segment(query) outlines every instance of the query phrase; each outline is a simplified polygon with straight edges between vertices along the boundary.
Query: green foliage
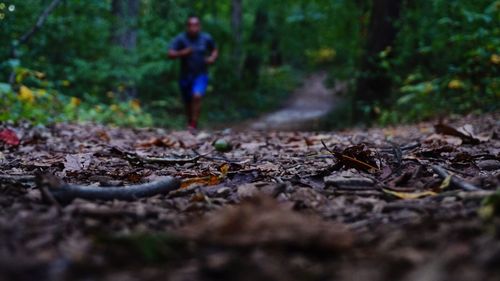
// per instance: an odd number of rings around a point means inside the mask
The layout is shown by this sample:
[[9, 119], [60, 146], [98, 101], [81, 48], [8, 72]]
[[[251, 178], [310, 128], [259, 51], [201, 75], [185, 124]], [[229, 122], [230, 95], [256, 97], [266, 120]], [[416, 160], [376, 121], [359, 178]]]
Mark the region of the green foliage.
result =
[[[380, 67], [370, 73], [358, 73], [372, 8], [372, 1], [315, 0], [268, 1], [264, 0], [245, 1], [242, 20], [243, 55], [236, 62], [233, 53], [236, 47], [231, 27], [231, 1], [153, 0], [140, 0], [140, 9], [137, 21], [137, 47], [127, 51], [111, 43], [117, 20], [112, 14], [111, 1], [87, 0], [63, 1], [48, 18], [44, 25], [28, 43], [18, 47], [18, 58], [12, 59], [10, 47], [33, 25], [49, 1], [0, 0], [5, 5], [0, 9], [3, 43], [0, 47], [0, 81], [7, 82], [12, 73], [16, 74], [15, 84], [0, 87], [3, 97], [0, 110], [3, 120], [33, 119], [39, 122], [51, 122], [56, 120], [108, 122], [123, 125], [157, 125], [178, 128], [184, 125], [183, 108], [177, 88], [178, 62], [167, 60], [166, 49], [170, 40], [184, 29], [185, 16], [195, 13], [201, 17], [205, 29], [216, 39], [221, 55], [216, 65], [211, 68], [211, 85], [205, 100], [201, 123], [206, 125], [231, 122], [256, 116], [281, 104], [297, 83], [301, 73], [320, 68], [328, 70], [335, 79], [352, 81], [360, 75], [385, 75], [393, 81], [391, 93], [380, 93], [380, 99], [372, 103], [346, 98], [352, 104], [361, 104], [364, 113], [376, 112], [382, 124], [426, 119], [439, 114], [476, 112], [498, 110], [499, 101], [500, 27], [500, 1], [486, 0], [455, 0], [405, 1], [398, 26], [399, 32], [395, 43], [374, 58]], [[340, 113], [342, 122], [352, 119], [354, 111], [346, 104]], [[22, 86], [28, 87], [36, 101], [20, 100]], [[73, 109], [67, 106], [77, 99], [82, 102]], [[140, 111], [134, 110], [135, 99], [140, 100]], [[252, 70], [244, 63], [248, 60], [257, 68]], [[240, 74], [239, 63], [244, 69]], [[130, 95], [132, 88], [137, 95]]]
[[[45, 74], [20, 67], [16, 67], [16, 75], [17, 88], [13, 89], [11, 85], [6, 83], [0, 83], [0, 121], [12, 121], [29, 120], [35, 123], [46, 123], [66, 121], [108, 123], [123, 126], [152, 126], [152, 119], [150, 114], [144, 113], [138, 100], [132, 100], [125, 102], [121, 102], [117, 100], [111, 95], [108, 99], [108, 103], [101, 102], [90, 96], [83, 99], [63, 95], [53, 88], [56, 83], [44, 80]], [[63, 81], [59, 84], [69, 86], [68, 81]]]
[[[154, 125], [177, 127], [184, 125], [183, 108], [177, 86], [178, 62], [167, 60], [166, 55], [168, 43], [175, 35], [184, 30], [185, 19], [188, 14], [197, 13], [202, 18], [205, 30], [211, 33], [216, 40], [221, 51], [220, 59], [212, 69], [212, 83], [204, 105], [205, 110], [202, 117], [202, 123], [225, 122], [255, 116], [280, 104], [295, 83], [296, 76], [288, 64], [304, 62], [305, 47], [316, 50], [328, 45], [313, 42], [311, 35], [310, 43], [295, 50], [288, 47], [293, 41], [285, 33], [289, 28], [282, 25], [287, 17], [292, 17], [300, 7], [306, 5], [305, 10], [310, 11], [308, 1], [296, 1], [284, 10], [277, 5], [261, 0], [246, 3], [243, 17], [244, 29], [244, 56], [252, 52], [264, 62], [257, 74], [259, 83], [254, 85], [236, 75], [236, 70], [231, 56], [234, 45], [230, 22], [230, 1], [174, 1], [142, 0], [137, 25], [137, 46], [133, 51], [125, 50], [110, 43], [115, 21], [111, 9], [110, 1], [91, 1], [75, 0], [63, 2], [48, 18], [44, 25], [28, 44], [19, 47], [19, 60], [10, 60], [8, 43], [0, 48], [0, 81], [7, 81], [11, 72], [17, 68], [34, 69], [44, 73], [45, 77], [42, 82], [48, 85], [29, 84], [30, 89], [51, 89], [50, 99], [57, 99], [57, 103], [66, 103], [73, 97], [82, 100], [77, 113], [71, 114], [60, 107], [54, 107], [51, 117], [35, 114], [46, 110], [41, 102], [17, 105], [25, 109], [16, 112], [9, 110], [4, 113], [4, 117], [17, 120], [23, 118], [34, 119], [41, 122], [48, 122], [52, 120], [89, 120], [119, 124], [149, 124], [152, 115]], [[16, 7], [15, 12], [8, 14], [1, 20], [4, 38], [14, 44], [16, 39], [32, 27], [41, 11], [46, 7], [46, 1], [0, 0]], [[261, 32], [267, 34], [262, 43], [253, 43], [249, 37], [255, 26], [255, 10], [263, 5], [271, 8], [268, 12], [269, 22]], [[126, 107], [130, 98], [126, 92], [132, 88], [139, 94], [135, 97], [141, 101], [143, 118]], [[269, 66], [269, 54], [271, 49], [284, 57], [282, 65]], [[125, 118], [109, 109], [116, 104], [121, 111], [132, 116]], [[314, 21], [312, 14], [293, 24], [295, 28], [305, 21]], [[301, 28], [302, 34], [307, 34], [307, 28]], [[316, 12], [322, 10], [314, 3]], [[16, 87], [20, 87], [20, 82], [16, 80]], [[272, 47], [274, 41], [279, 43]]]
[[389, 73], [396, 87], [389, 107], [384, 108], [379, 119], [382, 124], [426, 119], [440, 114], [477, 112], [498, 110], [500, 103], [500, 56], [500, 1], [441, 1], [435, 0], [412, 5], [408, 3], [400, 23], [400, 30], [394, 50], [388, 49], [386, 54], [380, 53], [380, 63]]

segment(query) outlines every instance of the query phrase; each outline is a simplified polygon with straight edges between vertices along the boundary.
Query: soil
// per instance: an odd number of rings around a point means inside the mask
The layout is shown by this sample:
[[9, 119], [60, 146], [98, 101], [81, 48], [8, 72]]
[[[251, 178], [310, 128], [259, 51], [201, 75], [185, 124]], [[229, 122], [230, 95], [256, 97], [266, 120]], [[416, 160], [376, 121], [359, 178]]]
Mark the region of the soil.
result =
[[[498, 280], [500, 257], [500, 115], [496, 113], [402, 126], [338, 132], [312, 132], [224, 131], [192, 133], [159, 129], [129, 129], [92, 125], [58, 124], [46, 127], [24, 124], [0, 125], [0, 280], [308, 280], [437, 280]], [[125, 186], [157, 181], [166, 176], [176, 177], [183, 183], [180, 188], [168, 193], [130, 201], [74, 200], [70, 202], [58, 202], [46, 197], [65, 185], [48, 183], [49, 174], [67, 183], [97, 186]], [[222, 138], [228, 143], [223, 153], [214, 149], [213, 142]], [[447, 174], [440, 177], [440, 169]]]
[[295, 91], [289, 101], [280, 109], [274, 112], [267, 114], [248, 124], [247, 129], [254, 130], [278, 130], [282, 131], [305, 130], [317, 130], [320, 126], [322, 119], [326, 117], [328, 113], [332, 111], [339, 102], [341, 93], [345, 91], [345, 83], [341, 82], [336, 83], [335, 87], [330, 89], [325, 86], [325, 82], [327, 78], [327, 72], [318, 72], [312, 74], [304, 79], [302, 86]]

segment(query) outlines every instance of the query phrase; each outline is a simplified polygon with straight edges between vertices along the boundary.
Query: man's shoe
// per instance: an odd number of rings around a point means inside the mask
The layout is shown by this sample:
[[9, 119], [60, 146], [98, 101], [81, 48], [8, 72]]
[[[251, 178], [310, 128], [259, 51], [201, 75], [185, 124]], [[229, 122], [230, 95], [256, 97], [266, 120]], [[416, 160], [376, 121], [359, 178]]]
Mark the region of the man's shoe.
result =
[[187, 130], [192, 133], [193, 133], [197, 131], [197, 128], [196, 123], [192, 122], [189, 125], [188, 123]]

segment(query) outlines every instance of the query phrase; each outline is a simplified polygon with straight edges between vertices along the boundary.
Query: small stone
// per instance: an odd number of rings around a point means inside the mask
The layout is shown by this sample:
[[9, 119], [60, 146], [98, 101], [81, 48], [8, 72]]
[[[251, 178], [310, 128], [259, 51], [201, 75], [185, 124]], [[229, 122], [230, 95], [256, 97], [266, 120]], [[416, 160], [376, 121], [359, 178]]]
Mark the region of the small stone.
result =
[[230, 195], [231, 191], [232, 190], [228, 187], [221, 187], [223, 188], [219, 188], [216, 192], [216, 195], [219, 197], [226, 197]]
[[247, 198], [255, 197], [259, 192], [258, 188], [253, 184], [246, 184], [238, 187], [237, 192], [238, 195], [240, 199]]
[[260, 191], [264, 194], [268, 195], [272, 197], [277, 197], [278, 195], [286, 190], [286, 184], [267, 184], [260, 187]]
[[500, 161], [496, 160], [482, 160], [477, 163], [477, 165], [481, 170], [492, 171], [499, 170], [500, 168]]

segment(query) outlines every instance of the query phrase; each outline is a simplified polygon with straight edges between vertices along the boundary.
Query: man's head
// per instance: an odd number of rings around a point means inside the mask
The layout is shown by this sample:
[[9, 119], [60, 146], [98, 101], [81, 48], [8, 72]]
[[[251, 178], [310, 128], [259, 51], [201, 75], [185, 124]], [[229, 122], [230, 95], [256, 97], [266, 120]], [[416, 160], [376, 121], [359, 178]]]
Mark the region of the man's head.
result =
[[197, 16], [189, 16], [187, 20], [187, 33], [191, 36], [196, 36], [200, 33], [201, 29], [201, 25], [200, 20]]

